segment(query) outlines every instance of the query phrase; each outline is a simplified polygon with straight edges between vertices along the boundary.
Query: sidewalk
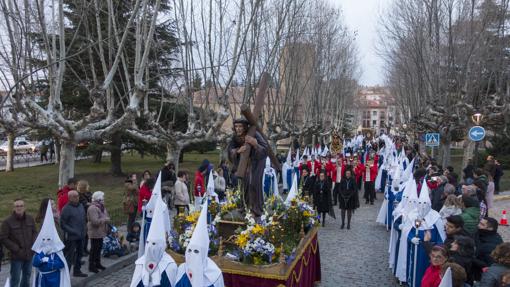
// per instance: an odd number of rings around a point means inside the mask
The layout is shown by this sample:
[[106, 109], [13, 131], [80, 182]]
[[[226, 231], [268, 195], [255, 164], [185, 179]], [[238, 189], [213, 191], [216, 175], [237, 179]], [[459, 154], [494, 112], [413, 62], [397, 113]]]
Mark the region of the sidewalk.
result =
[[[98, 273], [92, 273], [88, 272], [88, 262], [89, 256], [84, 256], [81, 260], [86, 262], [82, 266], [81, 271], [89, 276], [84, 278], [72, 276], [72, 269], [71, 272], [71, 285], [74, 287], [82, 287], [87, 286], [87, 283], [99, 278], [113, 273], [129, 265], [133, 264], [137, 257], [137, 252], [133, 252], [122, 257], [111, 257], [109, 258], [101, 257], [101, 264], [107, 268], [107, 269]], [[10, 265], [8, 262], [1, 265], [0, 280], [0, 286], [3, 286], [6, 280], [10, 273]], [[126, 234], [126, 225], [118, 227], [120, 234]], [[6, 251], [4, 248], [4, 252]]]
[[510, 191], [503, 191], [505, 192], [500, 192], [500, 193], [494, 196], [494, 200], [496, 201], [505, 200], [510, 200]]

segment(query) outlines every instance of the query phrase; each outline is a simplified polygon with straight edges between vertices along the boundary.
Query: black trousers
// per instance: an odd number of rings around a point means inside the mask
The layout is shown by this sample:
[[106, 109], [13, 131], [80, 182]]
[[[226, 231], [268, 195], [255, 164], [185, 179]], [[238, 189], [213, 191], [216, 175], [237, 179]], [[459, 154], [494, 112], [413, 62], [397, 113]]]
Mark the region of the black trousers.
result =
[[333, 205], [337, 205], [340, 194], [340, 183], [335, 183], [335, 185], [333, 189]]
[[77, 273], [81, 272], [81, 261], [83, 254], [83, 245], [84, 239], [79, 239], [77, 240], [66, 240], [65, 245], [64, 251], [64, 255], [69, 266], [69, 269], [71, 269], [71, 266], [74, 266], [74, 272]]
[[364, 189], [365, 187], [364, 196], [365, 200], [370, 202], [373, 203], [376, 197], [374, 185], [374, 182], [370, 181], [366, 181], [365, 184]]
[[89, 258], [89, 269], [94, 269], [101, 265], [101, 251], [103, 242], [103, 238], [92, 238], [90, 239], [91, 243], [91, 246]]

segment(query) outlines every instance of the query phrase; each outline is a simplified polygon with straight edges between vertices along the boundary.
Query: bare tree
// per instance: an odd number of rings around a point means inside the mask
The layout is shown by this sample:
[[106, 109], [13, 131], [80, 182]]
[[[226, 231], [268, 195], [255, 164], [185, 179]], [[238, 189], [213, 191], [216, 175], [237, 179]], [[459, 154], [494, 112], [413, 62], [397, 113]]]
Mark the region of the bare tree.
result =
[[444, 167], [450, 163], [451, 142], [465, 140], [464, 162], [472, 155], [472, 144], [467, 138], [467, 131], [472, 125], [471, 116], [478, 111], [486, 116], [482, 123], [489, 131], [489, 137], [499, 130], [509, 137], [509, 123], [507, 115], [510, 110], [509, 76], [508, 69], [509, 59], [508, 55], [509, 39], [505, 29], [508, 25], [509, 13], [508, 0], [494, 1], [416, 0], [411, 1], [398, 1], [384, 16], [381, 21], [381, 53], [386, 59], [388, 85], [404, 111], [403, 115], [411, 130], [418, 133], [435, 131], [441, 133], [440, 158]]
[[[75, 148], [77, 143], [86, 140], [100, 140], [130, 125], [134, 120], [139, 109], [139, 104], [146, 96], [148, 88], [144, 78], [147, 72], [148, 59], [161, 0], [138, 0], [131, 3], [129, 18], [125, 24], [121, 26], [117, 22], [123, 12], [115, 9], [112, 1], [76, 1], [72, 3], [82, 8], [83, 16], [78, 25], [94, 24], [86, 35], [78, 35], [79, 29], [69, 38], [66, 32], [66, 18], [63, 0], [52, 1], [50, 6], [45, 0], [30, 1], [2, 0], [2, 11], [4, 16], [9, 46], [0, 52], [3, 61], [11, 70], [9, 75], [4, 74], [4, 85], [8, 85], [8, 97], [16, 111], [24, 117], [23, 124], [32, 128], [48, 129], [61, 143], [59, 175], [59, 185], [64, 184], [74, 173]], [[73, 64], [81, 65], [83, 61], [90, 61], [89, 65], [96, 61], [100, 61], [99, 74], [94, 68], [82, 83], [86, 90], [91, 104], [86, 114], [78, 114], [72, 109], [65, 109], [62, 99], [63, 94], [68, 92], [64, 86], [64, 76], [68, 73], [74, 73]], [[119, 74], [128, 75], [126, 85], [130, 87], [122, 99], [115, 98], [113, 90], [119, 88], [112, 84], [113, 78]], [[129, 33], [134, 33], [135, 45], [135, 57], [134, 66], [131, 70], [125, 63], [126, 45]], [[81, 47], [73, 54], [68, 54], [78, 37], [84, 37], [89, 44]], [[99, 17], [102, 13], [108, 13], [107, 28], [103, 27], [104, 23]], [[21, 64], [16, 60], [18, 54], [22, 54], [24, 58]], [[122, 113], [118, 113], [118, 106], [123, 106]]]

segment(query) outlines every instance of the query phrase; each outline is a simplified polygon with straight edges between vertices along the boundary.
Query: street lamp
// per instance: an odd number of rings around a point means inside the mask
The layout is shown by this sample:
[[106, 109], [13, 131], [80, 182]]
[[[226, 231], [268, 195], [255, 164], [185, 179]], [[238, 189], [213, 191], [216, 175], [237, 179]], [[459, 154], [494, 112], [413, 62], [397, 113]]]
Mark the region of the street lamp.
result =
[[474, 114], [473, 114], [471, 118], [474, 124], [478, 126], [479, 124], [480, 126], [480, 124], [483, 119], [483, 115], [480, 113], [476, 113]]

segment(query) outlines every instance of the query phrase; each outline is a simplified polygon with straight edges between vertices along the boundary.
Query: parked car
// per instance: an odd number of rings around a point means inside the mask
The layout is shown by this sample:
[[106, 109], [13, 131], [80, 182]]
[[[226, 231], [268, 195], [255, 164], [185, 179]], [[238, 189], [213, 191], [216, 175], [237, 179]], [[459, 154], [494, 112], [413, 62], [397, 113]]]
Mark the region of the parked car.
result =
[[[27, 154], [34, 153], [36, 150], [36, 146], [33, 144], [25, 140], [15, 140], [14, 143], [14, 148], [15, 154]], [[2, 155], [6, 155], [7, 153], [8, 147], [8, 143], [7, 141], [0, 145], [0, 154]]]

